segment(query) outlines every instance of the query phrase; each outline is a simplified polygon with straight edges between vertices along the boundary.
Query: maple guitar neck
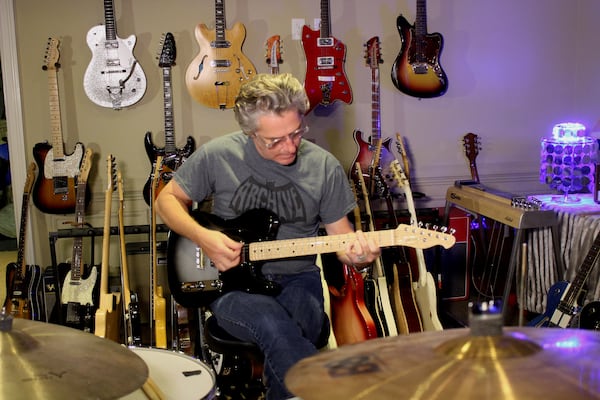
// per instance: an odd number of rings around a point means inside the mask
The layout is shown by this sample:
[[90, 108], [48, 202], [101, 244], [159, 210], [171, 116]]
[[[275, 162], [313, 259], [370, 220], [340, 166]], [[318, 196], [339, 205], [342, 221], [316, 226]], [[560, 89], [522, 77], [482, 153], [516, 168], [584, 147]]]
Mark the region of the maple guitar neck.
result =
[[154, 170], [151, 197], [151, 227], [150, 231], [151, 239], [151, 274], [153, 294], [152, 302], [152, 313], [154, 321], [155, 344], [157, 348], [167, 349], [166, 321], [166, 300], [163, 295], [163, 290], [162, 286], [158, 285], [158, 273], [157, 235], [157, 229], [155, 203], [155, 192], [158, 183], [163, 160], [163, 156], [158, 156], [156, 162], [156, 166]]

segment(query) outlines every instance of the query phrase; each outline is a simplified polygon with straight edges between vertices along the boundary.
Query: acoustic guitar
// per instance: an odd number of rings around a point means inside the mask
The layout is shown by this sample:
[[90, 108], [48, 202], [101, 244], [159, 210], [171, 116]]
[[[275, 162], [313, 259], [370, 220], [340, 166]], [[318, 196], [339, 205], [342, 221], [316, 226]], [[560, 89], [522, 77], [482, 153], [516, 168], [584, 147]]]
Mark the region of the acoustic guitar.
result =
[[120, 257], [121, 263], [121, 284], [122, 288], [125, 341], [128, 346], [142, 346], [141, 319], [140, 314], [138, 297], [137, 293], [131, 291], [130, 285], [125, 238], [124, 209], [124, 193], [122, 173], [117, 168], [117, 184], [119, 200], [118, 220], [119, 228]]
[[[83, 239], [80, 235], [73, 239], [73, 249], [70, 269], [65, 278], [62, 286], [61, 299], [63, 310], [64, 325], [90, 332], [94, 327], [93, 319], [95, 310], [97, 306], [97, 266], [89, 266], [87, 272], [83, 260]], [[75, 223], [77, 228], [84, 228], [85, 204], [84, 198], [87, 185], [87, 181], [91, 168], [93, 151], [88, 148], [85, 153], [78, 178], [77, 189], [77, 197], [75, 215]]]
[[156, 165], [153, 173], [151, 199], [152, 199], [151, 208], [150, 236], [151, 264], [152, 297], [151, 302], [151, 313], [154, 325], [154, 332], [155, 346], [158, 348], [167, 349], [166, 320], [166, 300], [163, 294], [163, 290], [162, 286], [158, 285], [158, 273], [157, 269], [158, 265], [157, 237], [157, 224], [156, 220], [157, 216], [154, 204], [156, 197], [155, 192], [158, 185], [163, 160], [162, 156], [157, 156]]
[[283, 47], [280, 35], [274, 35], [267, 39], [266, 46], [266, 53], [265, 57], [269, 70], [270, 74], [279, 74], [279, 64], [283, 63], [282, 54], [282, 47]]
[[6, 313], [18, 318], [38, 320], [42, 320], [42, 303], [40, 287], [41, 281], [41, 268], [37, 265], [27, 265], [25, 258], [26, 236], [30, 195], [35, 177], [36, 165], [33, 161], [28, 167], [26, 180], [23, 192], [17, 256], [17, 261], [9, 263], [6, 268], [6, 280], [7, 294], [4, 304]]
[[448, 81], [446, 74], [439, 61], [443, 45], [443, 36], [438, 33], [428, 33], [427, 27], [426, 0], [416, 0], [417, 13], [414, 26], [409, 23], [404, 16], [400, 15], [397, 19], [397, 27], [401, 41], [401, 49], [393, 64], [391, 73], [392, 81], [396, 88], [407, 95], [419, 98], [428, 98], [439, 97], [447, 91]]
[[[47, 76], [48, 82], [50, 120], [51, 138], [51, 143], [45, 142], [37, 143], [33, 149], [33, 155], [39, 170], [32, 194], [34, 204], [42, 212], [52, 214], [66, 214], [74, 212], [76, 207], [76, 181], [84, 153], [84, 145], [78, 141], [71, 154], [65, 154], [64, 149], [61, 120], [60, 101], [58, 87], [57, 71], [60, 67], [59, 61], [59, 40], [51, 37], [48, 41], [42, 69], [48, 72]], [[90, 202], [89, 190], [85, 195], [85, 202]]]
[[[418, 280], [412, 283], [416, 302], [419, 308], [422, 325], [424, 331], [438, 331], [443, 329], [442, 325], [438, 317], [437, 308], [437, 302], [436, 283], [431, 273], [427, 269], [423, 251], [422, 249], [415, 248], [414, 251], [417, 259], [418, 271]], [[395, 179], [404, 190], [409, 213], [413, 224], [418, 220], [411, 189], [408, 179], [404, 176], [402, 168], [397, 160], [390, 166]], [[401, 153], [405, 156], [406, 152]]]
[[94, 321], [95, 325], [94, 334], [97, 336], [119, 342], [120, 337], [121, 305], [121, 296], [119, 292], [109, 292], [110, 247], [112, 198], [113, 193], [116, 189], [117, 183], [117, 167], [115, 158], [111, 153], [107, 157], [107, 186], [105, 194], [104, 226], [103, 231], [102, 254], [102, 261], [100, 271], [101, 276], [99, 292], [99, 305], [96, 311]]
[[83, 85], [86, 95], [92, 102], [99, 106], [118, 110], [132, 105], [140, 101], [146, 90], [146, 76], [141, 66], [134, 56], [133, 51], [136, 41], [136, 35], [131, 35], [124, 40], [117, 35], [116, 23], [113, 0], [103, 0], [104, 6], [105, 25], [98, 25], [91, 28], [88, 32], [86, 38], [87, 44], [92, 53], [92, 58], [85, 72]]
[[[357, 161], [361, 166], [363, 175], [370, 177], [367, 182], [369, 189], [369, 194], [372, 198], [376, 198], [375, 187], [376, 182], [373, 179], [376, 175], [377, 170], [383, 165], [388, 166], [395, 158], [390, 149], [390, 138], [382, 139], [381, 126], [380, 85], [380, 72], [379, 65], [382, 63], [379, 37], [375, 36], [368, 40], [365, 46], [365, 57], [366, 63], [371, 72], [371, 135], [366, 142], [363, 138], [363, 133], [359, 130], [355, 130], [353, 135], [354, 140], [358, 147], [358, 152], [352, 165], [356, 165]], [[355, 182], [358, 178], [352, 176], [357, 170], [350, 168], [350, 176]]]
[[231, 30], [227, 29], [225, 11], [225, 0], [215, 0], [215, 29], [211, 30], [203, 23], [197, 25], [195, 29], [195, 36], [200, 48], [199, 52], [186, 69], [185, 82], [189, 93], [194, 100], [205, 106], [218, 109], [225, 109], [232, 108], [241, 85], [256, 74], [256, 69], [252, 63], [242, 51], [242, 46], [246, 36], [246, 30], [243, 24], [236, 22]]
[[176, 147], [174, 123], [171, 68], [175, 64], [176, 54], [176, 46], [173, 34], [168, 31], [161, 40], [162, 46], [159, 56], [159, 65], [162, 69], [163, 81], [164, 117], [164, 141], [165, 145], [162, 149], [154, 145], [151, 132], [146, 132], [144, 140], [145, 148], [146, 152], [151, 164], [151, 169], [150, 174], [143, 189], [143, 197], [147, 204], [150, 205], [150, 195], [152, 183], [152, 174], [156, 165], [156, 157], [160, 154], [163, 158], [163, 172], [160, 177], [155, 193], [156, 196], [172, 177], [173, 172], [192, 154], [195, 149], [195, 141], [192, 136], [188, 136], [185, 145], [181, 148]]
[[306, 61], [306, 74], [304, 86], [310, 102], [308, 113], [319, 105], [328, 106], [338, 100], [348, 104], [352, 102], [352, 92], [344, 68], [346, 53], [346, 46], [331, 34], [331, 26], [329, 0], [321, 0], [321, 24], [319, 30], [313, 30], [307, 25], [303, 25], [301, 42], [305, 53]]

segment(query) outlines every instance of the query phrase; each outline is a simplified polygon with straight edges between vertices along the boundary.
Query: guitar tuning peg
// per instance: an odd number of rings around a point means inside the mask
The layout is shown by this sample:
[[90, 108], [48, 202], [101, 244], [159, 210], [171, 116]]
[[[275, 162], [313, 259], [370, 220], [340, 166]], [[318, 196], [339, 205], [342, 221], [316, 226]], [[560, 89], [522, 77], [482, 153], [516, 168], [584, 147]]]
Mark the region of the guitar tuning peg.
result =
[[457, 231], [456, 230], [455, 228], [450, 228], [449, 231], [450, 236], [451, 235], [455, 235], [453, 234]]
[[442, 233], [446, 233], [448, 229], [448, 228], [444, 226], [440, 228], [440, 232]]
[[438, 231], [439, 228], [440, 227], [434, 224], [432, 227], [432, 230], [437, 231]]

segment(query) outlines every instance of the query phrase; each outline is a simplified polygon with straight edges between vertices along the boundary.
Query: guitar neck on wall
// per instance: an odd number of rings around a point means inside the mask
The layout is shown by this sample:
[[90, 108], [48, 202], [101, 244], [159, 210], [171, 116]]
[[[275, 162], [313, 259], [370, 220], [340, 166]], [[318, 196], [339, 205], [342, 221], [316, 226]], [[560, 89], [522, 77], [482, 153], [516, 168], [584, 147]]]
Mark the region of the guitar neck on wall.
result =
[[162, 69], [163, 81], [164, 117], [164, 140], [165, 144], [164, 148], [159, 148], [153, 144], [151, 132], [147, 132], [144, 139], [145, 149], [148, 157], [151, 163], [151, 168], [150, 175], [146, 182], [143, 191], [144, 200], [150, 206], [150, 197], [152, 182], [152, 173], [155, 169], [157, 155], [163, 156], [163, 170], [154, 192], [156, 196], [168, 182], [171, 178], [173, 173], [192, 153], [195, 149], [195, 141], [192, 136], [188, 136], [184, 147], [177, 149], [175, 136], [173, 106], [172, 85], [171, 71], [176, 59], [176, 47], [174, 37], [169, 31], [162, 37], [162, 47], [159, 56], [159, 65]]
[[87, 96], [91, 101], [99, 106], [114, 109], [119, 109], [130, 106], [141, 100], [146, 90], [146, 76], [141, 66], [133, 55], [133, 51], [136, 41], [135, 34], [123, 39], [117, 36], [116, 23], [113, 0], [103, 0], [104, 6], [105, 25], [98, 25], [93, 27], [88, 31], [86, 39], [92, 54], [92, 58], [86, 70], [84, 77], [84, 89]]
[[7, 295], [4, 304], [7, 313], [17, 318], [41, 320], [41, 303], [39, 297], [39, 292], [41, 280], [41, 270], [39, 266], [35, 265], [26, 265], [25, 255], [26, 235], [30, 194], [35, 177], [36, 164], [33, 161], [29, 166], [23, 193], [17, 257], [16, 263], [8, 263], [6, 271], [7, 279], [6, 283], [7, 291]]
[[195, 36], [200, 48], [199, 52], [186, 69], [185, 82], [189, 93], [194, 100], [208, 107], [219, 109], [225, 109], [232, 108], [241, 85], [256, 74], [256, 69], [252, 63], [242, 51], [242, 46], [246, 36], [246, 28], [239, 22], [235, 23], [231, 30], [226, 29], [225, 6], [225, 0], [215, 0], [215, 29], [211, 30], [203, 23], [197, 25], [195, 29]]
[[120, 336], [121, 306], [121, 300], [120, 293], [109, 292], [109, 270], [110, 240], [112, 194], [116, 188], [117, 182], [117, 166], [113, 154], [107, 155], [107, 188], [105, 192], [104, 227], [103, 233], [101, 275], [100, 284], [99, 305], [96, 311], [94, 321], [95, 325], [94, 334], [97, 336], [119, 342]]
[[445, 72], [440, 64], [439, 58], [443, 47], [443, 36], [438, 33], [428, 33], [427, 28], [426, 0], [417, 0], [417, 14], [414, 26], [409, 24], [405, 17], [401, 15], [397, 18], [397, 28], [399, 32], [402, 44], [401, 49], [393, 64], [391, 74], [392, 80], [397, 89], [408, 95], [419, 98], [431, 98], [441, 96], [448, 90], [448, 80]]
[[330, 7], [329, 0], [321, 0], [321, 25], [319, 30], [313, 30], [307, 25], [303, 26], [301, 42], [306, 56], [306, 75], [304, 84], [310, 103], [310, 107], [307, 113], [319, 105], [328, 106], [338, 100], [342, 101], [348, 104], [352, 102], [352, 91], [344, 69], [346, 53], [346, 45], [331, 35]]
[[282, 55], [282, 47], [283, 47], [280, 35], [274, 35], [267, 39], [266, 46], [266, 53], [265, 57], [269, 70], [270, 74], [280, 74], [279, 65], [283, 62]]
[[[72, 154], [65, 154], [64, 150], [61, 120], [60, 98], [59, 97], [57, 71], [60, 67], [59, 60], [59, 39], [49, 38], [44, 59], [43, 70], [47, 70], [51, 136], [51, 143], [45, 142], [37, 143], [33, 149], [33, 155], [39, 170], [32, 194], [34, 204], [42, 212], [52, 214], [65, 214], [74, 212], [76, 199], [75, 186], [84, 152], [84, 147], [82, 143], [77, 143]], [[86, 195], [86, 203], [90, 200], [89, 191]]]

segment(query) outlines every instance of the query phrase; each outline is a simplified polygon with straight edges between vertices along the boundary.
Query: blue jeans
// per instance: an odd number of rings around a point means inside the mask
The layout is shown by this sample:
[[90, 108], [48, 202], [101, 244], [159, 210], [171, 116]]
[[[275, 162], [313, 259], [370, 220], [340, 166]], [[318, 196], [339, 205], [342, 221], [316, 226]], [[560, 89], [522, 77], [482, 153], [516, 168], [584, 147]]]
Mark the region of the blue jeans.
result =
[[285, 387], [284, 380], [286, 372], [298, 361], [317, 352], [316, 345], [327, 317], [324, 311], [324, 301], [319, 270], [291, 275], [270, 275], [265, 277], [282, 285], [282, 293], [275, 297], [236, 291], [226, 293], [211, 304], [211, 309], [215, 316], [219, 325], [231, 334], [241, 340], [256, 343], [265, 355], [265, 375], [267, 391], [267, 400], [282, 400], [293, 396]]

